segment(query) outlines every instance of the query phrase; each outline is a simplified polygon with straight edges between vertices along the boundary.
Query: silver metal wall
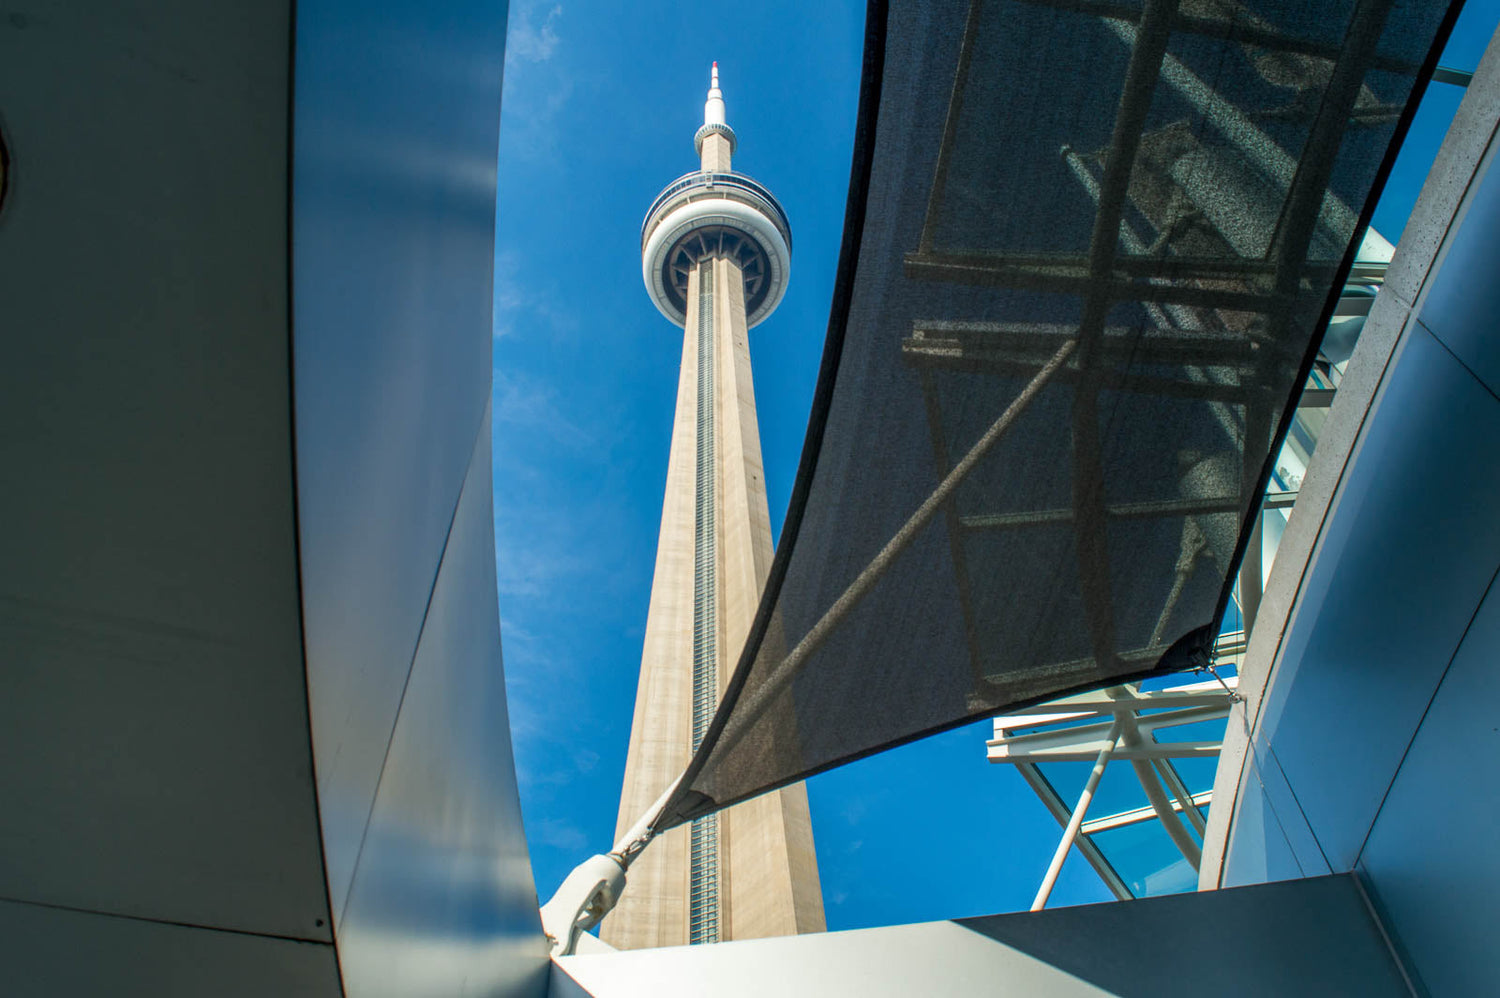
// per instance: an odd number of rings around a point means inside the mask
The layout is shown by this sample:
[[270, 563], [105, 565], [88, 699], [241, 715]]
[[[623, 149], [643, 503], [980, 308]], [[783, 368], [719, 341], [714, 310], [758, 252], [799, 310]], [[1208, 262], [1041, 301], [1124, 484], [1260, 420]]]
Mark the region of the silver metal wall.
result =
[[0, 812], [0, 990], [7, 994], [540, 994], [548, 971], [512, 770], [496, 604], [488, 425], [495, 162], [507, 6], [502, 3], [256, 3], [13, 3], [0, 18], [0, 129], [12, 158], [0, 226]]
[[501, 664], [495, 579], [489, 448], [494, 192], [506, 11], [504, 2], [355, 2], [298, 2], [293, 190], [293, 331], [302, 583], [313, 738], [331, 895], [346, 986], [357, 996], [516, 992], [543, 985], [546, 962], [516, 791]]
[[1500, 106], [1500, 50], [1491, 45], [1428, 182], [1365, 331], [1384, 352], [1363, 362], [1376, 388], [1343, 463], [1338, 453], [1314, 458], [1339, 464], [1336, 487], [1305, 573], [1287, 573], [1281, 581], [1290, 608], [1243, 768], [1222, 873], [1223, 885], [1352, 870], [1361, 874], [1417, 984], [1435, 995], [1487, 992], [1500, 972], [1489, 929], [1500, 916], [1500, 868], [1492, 844], [1500, 817], [1500, 746], [1492, 708], [1500, 689], [1500, 598], [1494, 584], [1500, 564], [1500, 340], [1493, 335], [1500, 302], [1495, 261], [1500, 258], [1500, 172], [1492, 168]]

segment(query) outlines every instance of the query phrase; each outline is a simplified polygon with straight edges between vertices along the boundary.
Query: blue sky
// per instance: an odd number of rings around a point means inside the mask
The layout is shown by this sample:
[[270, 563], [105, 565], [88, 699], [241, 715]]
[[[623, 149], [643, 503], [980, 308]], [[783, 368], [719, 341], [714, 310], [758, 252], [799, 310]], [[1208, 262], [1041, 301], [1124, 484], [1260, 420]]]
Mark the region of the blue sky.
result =
[[[681, 343], [680, 333], [656, 312], [640, 283], [639, 224], [649, 201], [672, 179], [696, 167], [691, 138], [701, 119], [709, 63], [719, 60], [730, 121], [740, 140], [735, 165], [775, 190], [793, 223], [795, 250], [792, 281], [780, 310], [750, 335], [773, 531], [779, 532], [800, 452], [824, 336], [842, 228], [862, 50], [864, 4], [765, 2], [724, 17], [713, 5], [641, 3], [627, 9], [591, 0], [515, 0], [510, 15], [500, 146], [495, 273], [494, 383], [495, 515], [501, 614], [512, 727], [528, 837], [539, 891], [544, 900], [575, 863], [611, 844], [631, 717], [657, 536]], [[987, 721], [817, 776], [808, 786], [830, 930], [1013, 910], [1027, 907], [1058, 839], [1059, 827], [1012, 769], [985, 762]], [[1375, 222], [1394, 241], [1461, 92], [1435, 84]], [[1500, 13], [1500, 0], [1470, 4], [1444, 62], [1471, 70]], [[1075, 852], [1053, 894], [1053, 905], [1105, 900], [1106, 890]]]

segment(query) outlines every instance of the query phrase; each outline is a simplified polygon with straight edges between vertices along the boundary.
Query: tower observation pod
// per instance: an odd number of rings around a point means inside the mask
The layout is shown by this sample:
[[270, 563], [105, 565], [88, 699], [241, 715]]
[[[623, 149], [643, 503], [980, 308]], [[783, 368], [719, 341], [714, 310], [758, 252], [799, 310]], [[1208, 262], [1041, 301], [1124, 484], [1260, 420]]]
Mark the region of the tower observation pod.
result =
[[715, 62], [702, 125], [693, 139], [702, 167], [675, 180], [660, 193], [647, 212], [641, 236], [643, 278], [651, 298], [661, 313], [678, 326], [686, 325], [689, 276], [697, 265], [716, 256], [732, 262], [743, 277], [747, 326], [753, 328], [773, 312], [784, 295], [790, 271], [792, 239], [789, 222], [780, 204], [768, 189], [745, 174], [731, 171], [731, 159], [736, 147], [736, 136], [725, 120], [725, 107]]
[[[623, 837], [683, 771], [705, 734], [754, 618], [771, 563], [772, 548], [747, 333], [778, 308], [790, 274], [791, 232], [785, 213], [768, 188], [730, 167], [737, 136], [727, 123], [716, 63], [695, 144], [701, 167], [669, 184], [650, 206], [641, 232], [643, 280], [656, 309], [683, 331], [681, 367], [655, 571], [616, 834]], [[635, 858], [616, 908], [601, 924], [600, 938], [617, 948], [643, 948], [821, 931], [824, 919], [805, 788], [799, 783], [665, 832]]]

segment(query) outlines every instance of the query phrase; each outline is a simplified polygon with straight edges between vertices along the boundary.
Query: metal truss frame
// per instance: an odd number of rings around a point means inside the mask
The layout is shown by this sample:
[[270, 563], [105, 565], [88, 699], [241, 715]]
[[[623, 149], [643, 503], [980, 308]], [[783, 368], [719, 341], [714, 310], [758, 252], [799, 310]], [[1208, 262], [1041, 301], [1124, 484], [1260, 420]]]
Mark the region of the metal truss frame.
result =
[[[1196, 869], [1200, 859], [1197, 840], [1185, 830], [1184, 818], [1200, 838], [1206, 826], [1202, 809], [1211, 802], [1211, 791], [1190, 793], [1169, 761], [1174, 758], [1218, 756], [1221, 741], [1159, 741], [1156, 734], [1163, 729], [1227, 717], [1234, 698], [1235, 676], [1144, 693], [1131, 684], [1075, 696], [994, 718], [994, 738], [987, 743], [989, 762], [1014, 765], [1064, 829], [1031, 909], [1044, 908], [1068, 853], [1075, 845], [1116, 897], [1125, 900], [1134, 895], [1091, 835], [1146, 821], [1159, 820], [1185, 859]], [[1097, 787], [1110, 761], [1129, 760], [1150, 805], [1088, 820], [1087, 814]], [[1038, 767], [1048, 762], [1093, 761], [1094, 766], [1076, 804], [1068, 805]], [[1235, 634], [1220, 642], [1220, 655], [1231, 660], [1243, 653], [1243, 641]]]

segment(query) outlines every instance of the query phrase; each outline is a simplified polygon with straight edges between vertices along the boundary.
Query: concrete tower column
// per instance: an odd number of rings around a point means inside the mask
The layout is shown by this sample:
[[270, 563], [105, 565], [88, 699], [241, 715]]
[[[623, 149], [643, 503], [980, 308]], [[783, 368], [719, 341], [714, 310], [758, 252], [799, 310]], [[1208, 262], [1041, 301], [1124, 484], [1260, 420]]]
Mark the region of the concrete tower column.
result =
[[[773, 555], [751, 372], [748, 329], [772, 313], [784, 293], [790, 265], [791, 232], [783, 211], [767, 189], [729, 167], [736, 139], [727, 122], [715, 63], [702, 126], [694, 138], [703, 169], [670, 184], [648, 212], [642, 235], [643, 276], [657, 309], [685, 331], [658, 551], [617, 831], [623, 835], [685, 768], [729, 678], [756, 611]], [[618, 948], [637, 948], [820, 931], [824, 921], [805, 787], [799, 783], [666, 833], [636, 859], [620, 902], [601, 927], [601, 938]]]

